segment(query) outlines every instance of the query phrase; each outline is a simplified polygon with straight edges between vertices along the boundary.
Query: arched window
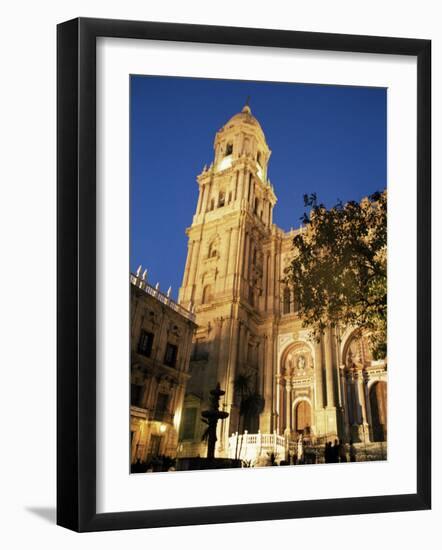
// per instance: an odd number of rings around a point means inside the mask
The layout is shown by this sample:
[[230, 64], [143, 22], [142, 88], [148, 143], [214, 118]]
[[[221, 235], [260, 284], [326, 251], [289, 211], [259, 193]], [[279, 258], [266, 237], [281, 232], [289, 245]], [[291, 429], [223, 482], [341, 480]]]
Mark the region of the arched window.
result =
[[218, 253], [217, 248], [217, 240], [216, 240], [211, 243], [210, 243], [208, 251], [208, 258], [212, 258], [217, 257]]
[[262, 168], [262, 156], [260, 152], [258, 152], [257, 155], [257, 162]]
[[218, 201], [218, 207], [223, 207], [225, 204], [225, 195], [224, 191], [220, 191]]
[[228, 156], [232, 154], [233, 152], [233, 145], [232, 143], [228, 143], [226, 147], [225, 156]]
[[298, 404], [296, 408], [296, 431], [299, 433], [304, 433], [309, 431], [311, 427], [311, 409], [310, 404], [305, 400], [301, 400]]
[[290, 308], [291, 294], [290, 289], [289, 287], [285, 287], [283, 293], [283, 314], [289, 314], [290, 312]]
[[254, 209], [254, 213], [257, 214], [258, 212], [259, 203], [259, 199], [257, 198], [255, 198]]
[[211, 302], [212, 300], [212, 289], [211, 285], [206, 285], [203, 290], [202, 303], [202, 304], [206, 304]]

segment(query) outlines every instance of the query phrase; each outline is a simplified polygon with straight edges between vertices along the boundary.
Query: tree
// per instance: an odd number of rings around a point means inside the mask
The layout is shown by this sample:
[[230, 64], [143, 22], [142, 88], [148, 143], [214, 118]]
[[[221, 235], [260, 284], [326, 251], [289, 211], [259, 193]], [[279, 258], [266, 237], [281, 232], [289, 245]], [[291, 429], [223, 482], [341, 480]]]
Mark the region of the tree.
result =
[[300, 316], [304, 319], [303, 325], [311, 330], [317, 340], [327, 326], [351, 326], [363, 328], [368, 332], [373, 355], [377, 359], [385, 357], [387, 351], [386, 334], [387, 312], [387, 194], [385, 190], [371, 195], [360, 202], [351, 201], [345, 204], [339, 202], [329, 209], [317, 201], [316, 194], [304, 196], [305, 207], [310, 207], [310, 214], [304, 213], [302, 218], [303, 226], [300, 233], [294, 237], [293, 244], [294, 257], [286, 271], [286, 282], [293, 286]]
[[[253, 378], [252, 374], [240, 373], [234, 381], [234, 387], [239, 396], [239, 410], [237, 426], [237, 432], [238, 436], [236, 441], [235, 458], [241, 455], [242, 441], [238, 453], [238, 441], [240, 432], [244, 434], [244, 427], [249, 420], [253, 417], [261, 414], [264, 408], [264, 398], [257, 392], [253, 388]], [[243, 428], [241, 432], [241, 420], [242, 420]]]
[[234, 387], [235, 391], [239, 396], [239, 407], [237, 423], [237, 435], [235, 453], [235, 459], [239, 458], [238, 457], [238, 442], [241, 424], [241, 421], [243, 409], [243, 403], [245, 396], [249, 393], [251, 385], [251, 375], [243, 373], [238, 375], [234, 381]]

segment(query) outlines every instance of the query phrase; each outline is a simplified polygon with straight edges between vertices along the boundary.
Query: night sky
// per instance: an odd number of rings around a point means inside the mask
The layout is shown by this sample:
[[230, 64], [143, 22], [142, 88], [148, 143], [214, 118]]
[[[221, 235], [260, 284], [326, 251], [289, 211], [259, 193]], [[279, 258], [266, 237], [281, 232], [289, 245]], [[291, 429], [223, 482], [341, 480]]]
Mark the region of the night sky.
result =
[[163, 291], [172, 285], [172, 296], [176, 298], [182, 278], [187, 252], [186, 227], [190, 226], [198, 198], [196, 178], [205, 164], [210, 165], [213, 159], [213, 142], [215, 134], [233, 115], [241, 110], [249, 96], [252, 113], [260, 122], [272, 153], [268, 173], [278, 199], [273, 218], [274, 223], [286, 230], [299, 226], [304, 207], [303, 194], [316, 192], [319, 200], [331, 207], [339, 198], [343, 201], [356, 200], [386, 187], [386, 89], [353, 87], [164, 77], [131, 76], [130, 144], [131, 172], [131, 246], [130, 267], [133, 272], [141, 264], [148, 269], [148, 279], [154, 286], [158, 280]]

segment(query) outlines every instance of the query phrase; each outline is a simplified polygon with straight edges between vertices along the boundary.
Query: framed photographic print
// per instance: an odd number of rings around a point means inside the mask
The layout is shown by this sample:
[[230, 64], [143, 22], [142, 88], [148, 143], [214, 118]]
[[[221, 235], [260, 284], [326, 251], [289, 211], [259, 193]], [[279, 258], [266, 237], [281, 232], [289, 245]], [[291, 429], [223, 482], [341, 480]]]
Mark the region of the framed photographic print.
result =
[[79, 18], [58, 25], [58, 524], [77, 531], [91, 531], [428, 509], [431, 501], [430, 334], [430, 41], [424, 40]]

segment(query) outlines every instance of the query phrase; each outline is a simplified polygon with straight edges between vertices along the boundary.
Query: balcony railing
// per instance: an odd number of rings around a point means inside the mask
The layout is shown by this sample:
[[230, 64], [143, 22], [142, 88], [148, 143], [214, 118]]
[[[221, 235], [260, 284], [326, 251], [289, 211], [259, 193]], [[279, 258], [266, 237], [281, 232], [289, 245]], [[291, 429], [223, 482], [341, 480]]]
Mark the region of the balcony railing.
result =
[[165, 305], [166, 305], [181, 315], [193, 322], [194, 322], [196, 317], [194, 312], [189, 311], [176, 302], [169, 296], [160, 291], [159, 288], [154, 287], [150, 285], [147, 281], [140, 277], [135, 274], [131, 273], [130, 276], [130, 283], [139, 288], [159, 301]]

